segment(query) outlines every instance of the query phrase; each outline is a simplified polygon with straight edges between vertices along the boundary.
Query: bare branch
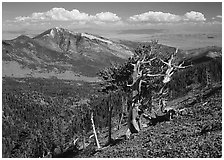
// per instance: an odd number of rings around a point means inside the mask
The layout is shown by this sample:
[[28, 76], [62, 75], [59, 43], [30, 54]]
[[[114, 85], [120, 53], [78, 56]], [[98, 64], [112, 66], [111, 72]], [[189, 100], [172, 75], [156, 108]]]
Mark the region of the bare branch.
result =
[[[170, 60], [169, 58], [168, 62], [163, 61], [165, 60], [160, 59], [162, 62], [168, 66], [168, 68], [165, 73], [164, 80], [163, 78], [163, 83], [168, 83], [171, 79], [171, 78], [174, 73], [176, 69], [182, 69], [187, 67], [185, 66], [181, 66], [184, 64], [184, 60], [180, 65], [177, 66], [173, 64], [172, 63], [172, 62], [174, 58], [174, 54], [172, 54]], [[179, 52], [178, 51], [178, 48], [177, 48], [175, 53]]]
[[146, 61], [142, 61], [142, 65], [143, 64], [149, 63], [151, 66], [151, 62], [155, 59], [157, 58], [155, 57], [153, 58], [149, 59], [151, 60]]
[[160, 90], [158, 93], [158, 95], [161, 95], [162, 96], [167, 94], [169, 90], [167, 89], [166, 88], [164, 92], [165, 84]]
[[184, 60], [180, 65], [176, 66], [176, 65], [173, 66], [179, 69], [183, 69], [186, 68], [194, 66], [192, 64], [187, 66], [181, 66], [184, 64]]
[[[182, 67], [183, 64], [184, 64], [184, 61], [179, 65], [177, 67]], [[176, 67], [176, 66], [175, 66]]]
[[174, 73], [174, 72], [173, 68], [171, 68], [167, 70], [163, 80], [163, 83], [168, 83], [171, 79], [171, 78]]
[[169, 66], [169, 63], [164, 61], [164, 60], [160, 58], [159, 57], [160, 61], [163, 61], [161, 62]]
[[100, 149], [101, 148], [98, 140], [97, 135], [95, 128], [95, 126], [93, 118], [93, 111], [91, 114], [91, 118], [92, 126], [95, 138], [98, 149]]
[[141, 87], [142, 83], [147, 82], [143, 80], [140, 80], [139, 84], [139, 88], [138, 89], [139, 93], [141, 93]]
[[146, 75], [147, 77], [151, 77], [164, 76], [166, 74], [153, 74], [147, 73]]
[[141, 69], [140, 73], [139, 73], [135, 76], [136, 75], [131, 76], [133, 77], [133, 81], [132, 84], [129, 84], [126, 86], [131, 87], [138, 81], [138, 79], [142, 77], [142, 71]]
[[73, 145], [75, 146], [79, 138], [75, 138], [77, 139], [73, 140]]
[[141, 61], [142, 62], [144, 62], [146, 57], [146, 53]]

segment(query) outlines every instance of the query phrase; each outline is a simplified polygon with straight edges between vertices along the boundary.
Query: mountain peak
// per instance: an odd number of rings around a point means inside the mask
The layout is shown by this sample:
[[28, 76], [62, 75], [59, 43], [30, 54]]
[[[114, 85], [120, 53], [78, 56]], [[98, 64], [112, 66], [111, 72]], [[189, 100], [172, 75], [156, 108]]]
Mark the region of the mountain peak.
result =
[[64, 32], [65, 30], [63, 28], [55, 27], [56, 28], [47, 29], [49, 30], [45, 31], [44, 32], [40, 34], [33, 38], [36, 39], [41, 38], [46, 36], [50, 36], [50, 37], [54, 38], [56, 34], [59, 34]]
[[64, 29], [64, 28], [59, 27], [55, 27], [51, 29], [55, 29], [59, 30]]
[[102, 52], [111, 52], [109, 53], [114, 55], [113, 56], [125, 59], [133, 54], [131, 50], [128, 47], [104, 37], [85, 32], [81, 33], [70, 31], [70, 30], [58, 27], [54, 27], [46, 31], [35, 37], [34, 38], [39, 44], [48, 48], [48, 49], [55, 50], [59, 52], [74, 53], [78, 54], [80, 53], [84, 54], [83, 53], [87, 56], [92, 57], [91, 53], [96, 52], [98, 54]]
[[50, 30], [56, 32], [62, 32], [66, 31], [66, 29], [58, 27], [53, 27], [55, 28], [51, 28]]

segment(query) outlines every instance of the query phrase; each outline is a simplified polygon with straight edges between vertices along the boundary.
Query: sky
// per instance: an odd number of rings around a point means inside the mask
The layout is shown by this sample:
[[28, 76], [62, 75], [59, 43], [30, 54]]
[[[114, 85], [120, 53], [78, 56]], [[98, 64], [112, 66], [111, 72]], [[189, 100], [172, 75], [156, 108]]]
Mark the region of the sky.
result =
[[58, 2], [60, 3], [52, 2], [2, 2], [2, 39], [11, 39], [23, 34], [32, 37], [50, 28], [57, 27], [67, 28], [67, 29], [78, 32], [87, 32], [109, 37], [109, 38], [128, 39], [133, 40], [141, 38], [147, 34], [176, 33], [188, 33], [211, 32], [221, 33], [222, 29], [222, 6], [221, 2]]

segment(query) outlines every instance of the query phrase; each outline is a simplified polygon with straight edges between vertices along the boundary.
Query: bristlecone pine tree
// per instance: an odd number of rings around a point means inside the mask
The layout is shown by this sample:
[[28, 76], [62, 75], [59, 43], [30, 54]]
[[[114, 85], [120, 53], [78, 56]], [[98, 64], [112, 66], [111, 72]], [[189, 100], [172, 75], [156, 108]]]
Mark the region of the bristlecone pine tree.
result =
[[102, 91], [109, 93], [110, 92], [124, 92], [122, 100], [126, 100], [129, 94], [131, 97], [131, 102], [129, 106], [122, 102], [122, 110], [126, 110], [124, 108], [126, 105], [128, 108], [128, 129], [126, 133], [128, 139], [132, 133], [140, 132], [141, 126], [139, 119], [140, 114], [147, 109], [151, 110], [152, 106], [152, 100], [159, 99], [156, 101], [159, 108], [161, 105], [165, 105], [166, 97], [169, 92], [169, 86], [168, 84], [171, 80], [174, 73], [179, 69], [185, 68], [190, 66], [183, 66], [184, 62], [177, 61], [177, 56], [178, 48], [171, 55], [165, 56], [158, 52], [157, 47], [159, 41], [153, 41], [148, 45], [144, 45], [140, 46], [136, 49], [134, 54], [125, 64], [121, 65], [115, 65], [100, 72], [100, 76], [103, 80], [103, 87]]

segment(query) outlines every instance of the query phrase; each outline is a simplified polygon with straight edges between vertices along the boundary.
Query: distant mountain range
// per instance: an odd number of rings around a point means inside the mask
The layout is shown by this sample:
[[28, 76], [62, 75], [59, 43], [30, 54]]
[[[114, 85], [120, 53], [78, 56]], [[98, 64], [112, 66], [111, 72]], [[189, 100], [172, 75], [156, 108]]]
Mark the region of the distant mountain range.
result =
[[[139, 44], [138, 42], [126, 41], [116, 41], [88, 33], [79, 33], [70, 31], [66, 29], [56, 27], [48, 30], [32, 38], [22, 35], [12, 40], [2, 40], [2, 56], [3, 64], [2, 69], [3, 77], [7, 76], [12, 77], [38, 77], [51, 78], [53, 77], [63, 79], [69, 79], [91, 81], [97, 81], [96, 74], [99, 70], [104, 68], [115, 62], [118, 63], [122, 63], [134, 54], [134, 50]], [[183, 52], [179, 55], [184, 59], [192, 60], [192, 56], [200, 58], [205, 56], [213, 58], [222, 55], [211, 52], [199, 52], [197, 55], [196, 51]], [[162, 45], [159, 45], [158, 50], [165, 55], [174, 51], [175, 51], [175, 48]], [[215, 48], [214, 51], [221, 50], [221, 48]]]
[[[56, 27], [48, 30], [40, 34], [33, 38], [26, 36], [22, 35], [12, 40], [3, 40], [2, 44], [3, 48], [3, 76], [39, 76], [43, 75], [48, 76], [60, 76], [69, 78], [69, 76], [80, 76], [82, 75], [87, 76], [94, 77], [99, 70], [109, 65], [114, 62], [120, 63], [132, 55], [134, 49], [130, 46], [137, 46], [135, 42], [128, 46], [120, 42], [116, 42], [103, 37], [87, 33], [78, 33], [70, 31], [66, 29]], [[15, 74], [13, 70], [17, 72]]]

